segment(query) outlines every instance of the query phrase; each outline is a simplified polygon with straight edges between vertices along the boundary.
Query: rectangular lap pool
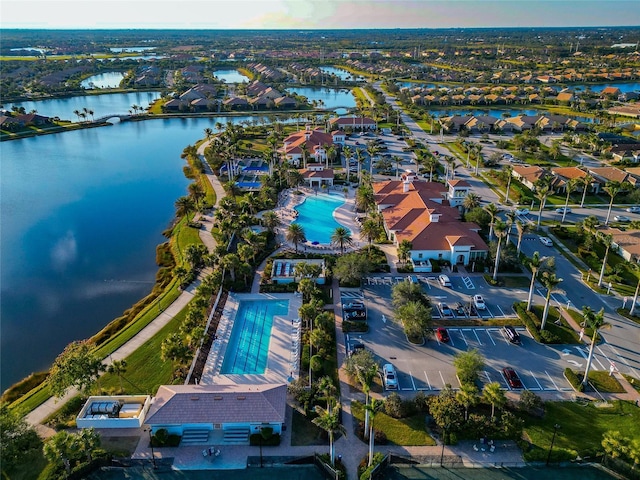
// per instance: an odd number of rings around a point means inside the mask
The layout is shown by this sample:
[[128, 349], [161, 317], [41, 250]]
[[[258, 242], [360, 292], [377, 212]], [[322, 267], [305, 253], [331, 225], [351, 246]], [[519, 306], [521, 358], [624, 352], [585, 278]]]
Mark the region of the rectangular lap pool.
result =
[[220, 374], [261, 374], [265, 373], [268, 358], [269, 346], [274, 315], [288, 315], [289, 300], [242, 300], [238, 304], [232, 331], [230, 336]]

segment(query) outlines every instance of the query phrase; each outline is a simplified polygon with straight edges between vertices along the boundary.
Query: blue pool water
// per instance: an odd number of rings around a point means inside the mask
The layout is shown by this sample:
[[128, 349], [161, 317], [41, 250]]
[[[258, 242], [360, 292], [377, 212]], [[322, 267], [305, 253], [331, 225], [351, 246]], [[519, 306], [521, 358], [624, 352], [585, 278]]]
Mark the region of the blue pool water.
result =
[[244, 300], [239, 302], [230, 338], [227, 346], [224, 360], [220, 372], [222, 374], [264, 374], [267, 364], [270, 338], [274, 315], [286, 315], [288, 311], [288, 300]]
[[311, 242], [318, 242], [322, 244], [329, 244], [335, 229], [341, 226], [333, 217], [333, 212], [345, 202], [344, 198], [340, 196], [326, 195], [308, 196], [303, 203], [294, 208], [299, 213], [295, 222], [303, 227], [305, 233], [306, 239]]

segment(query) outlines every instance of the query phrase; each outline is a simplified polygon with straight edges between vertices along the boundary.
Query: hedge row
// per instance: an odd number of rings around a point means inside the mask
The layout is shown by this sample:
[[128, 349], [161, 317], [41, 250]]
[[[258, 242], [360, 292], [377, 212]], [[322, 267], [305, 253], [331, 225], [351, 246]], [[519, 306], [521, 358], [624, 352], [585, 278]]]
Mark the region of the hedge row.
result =
[[536, 341], [540, 343], [545, 343], [543, 340], [537, 327], [537, 317], [531, 312], [526, 311], [526, 304], [523, 302], [517, 302], [514, 306], [515, 311], [529, 332]]
[[579, 392], [584, 392], [584, 386], [579, 376], [573, 370], [569, 368], [565, 368], [564, 373], [565, 378], [566, 378], [574, 389]]

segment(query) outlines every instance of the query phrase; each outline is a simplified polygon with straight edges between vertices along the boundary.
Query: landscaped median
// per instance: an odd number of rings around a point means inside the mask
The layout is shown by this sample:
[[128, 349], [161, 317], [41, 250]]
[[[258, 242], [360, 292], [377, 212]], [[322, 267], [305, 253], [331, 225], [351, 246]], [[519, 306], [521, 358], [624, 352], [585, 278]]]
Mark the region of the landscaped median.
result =
[[514, 304], [514, 309], [518, 316], [534, 339], [539, 343], [552, 344], [579, 344], [581, 343], [577, 332], [571, 327], [555, 308], [550, 308], [545, 328], [545, 330], [540, 331], [542, 310], [542, 306], [533, 306], [531, 311], [526, 311], [526, 302], [518, 302]]
[[[588, 384], [594, 388], [597, 392], [604, 393], [624, 393], [625, 389], [617, 379], [612, 375], [605, 371], [599, 371], [591, 370], [589, 373], [589, 377]], [[564, 371], [564, 376], [576, 392], [584, 392], [584, 386], [582, 382], [584, 378], [584, 373], [575, 371], [567, 367]]]

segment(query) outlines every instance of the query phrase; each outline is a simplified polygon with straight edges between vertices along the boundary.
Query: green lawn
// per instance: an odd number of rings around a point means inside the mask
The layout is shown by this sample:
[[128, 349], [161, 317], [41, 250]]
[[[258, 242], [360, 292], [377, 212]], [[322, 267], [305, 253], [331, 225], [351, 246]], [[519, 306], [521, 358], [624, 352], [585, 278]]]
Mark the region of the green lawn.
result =
[[599, 371], [591, 370], [589, 373], [589, 381], [599, 392], [614, 393], [624, 393], [625, 390], [620, 383], [615, 377], [609, 375], [608, 371]]
[[314, 424], [304, 415], [294, 408], [292, 420], [291, 445], [294, 446], [325, 445], [328, 443], [325, 436], [324, 430]]
[[[392, 444], [407, 446], [436, 445], [435, 441], [426, 431], [424, 414], [418, 414], [402, 419], [396, 419], [389, 416], [382, 412], [378, 412], [375, 416], [374, 423], [374, 429], [382, 431], [386, 434], [388, 442]], [[351, 407], [352, 413], [359, 421], [364, 421], [364, 410], [363, 405], [357, 402], [352, 402]]]
[[630, 375], [626, 374], [622, 374], [625, 379], [629, 382], [636, 391], [640, 392], [640, 380]]
[[[545, 329], [559, 338], [559, 344], [579, 344], [580, 342], [578, 333], [570, 326], [563, 317], [561, 317], [557, 309], [550, 307], [546, 324]], [[544, 306], [542, 305], [534, 305], [532, 308], [532, 312], [536, 315], [538, 319], [542, 318]], [[559, 325], [554, 322], [561, 320]], [[541, 326], [538, 322], [537, 327]]]
[[525, 417], [525, 433], [532, 444], [532, 449], [524, 453], [525, 460], [532, 461], [545, 461], [553, 434], [555, 424], [560, 425], [555, 441], [552, 457], [552, 461], [561, 461], [574, 459], [578, 454], [582, 457], [593, 456], [602, 450], [601, 443], [603, 434], [608, 431], [618, 431], [625, 436], [632, 438], [640, 438], [640, 409], [630, 402], [616, 401], [613, 408], [599, 408], [590, 403], [585, 405], [575, 402], [546, 402], [545, 407], [545, 414], [542, 419]]
[[[123, 377], [123, 387], [125, 394], [155, 394], [160, 385], [170, 384], [174, 368], [171, 362], [166, 362], [161, 359], [161, 345], [164, 339], [178, 330], [187, 313], [188, 308], [185, 308], [155, 335], [126, 358], [127, 369]], [[102, 388], [106, 390], [120, 391], [120, 383], [118, 377], [113, 374], [106, 373], [100, 380]]]

